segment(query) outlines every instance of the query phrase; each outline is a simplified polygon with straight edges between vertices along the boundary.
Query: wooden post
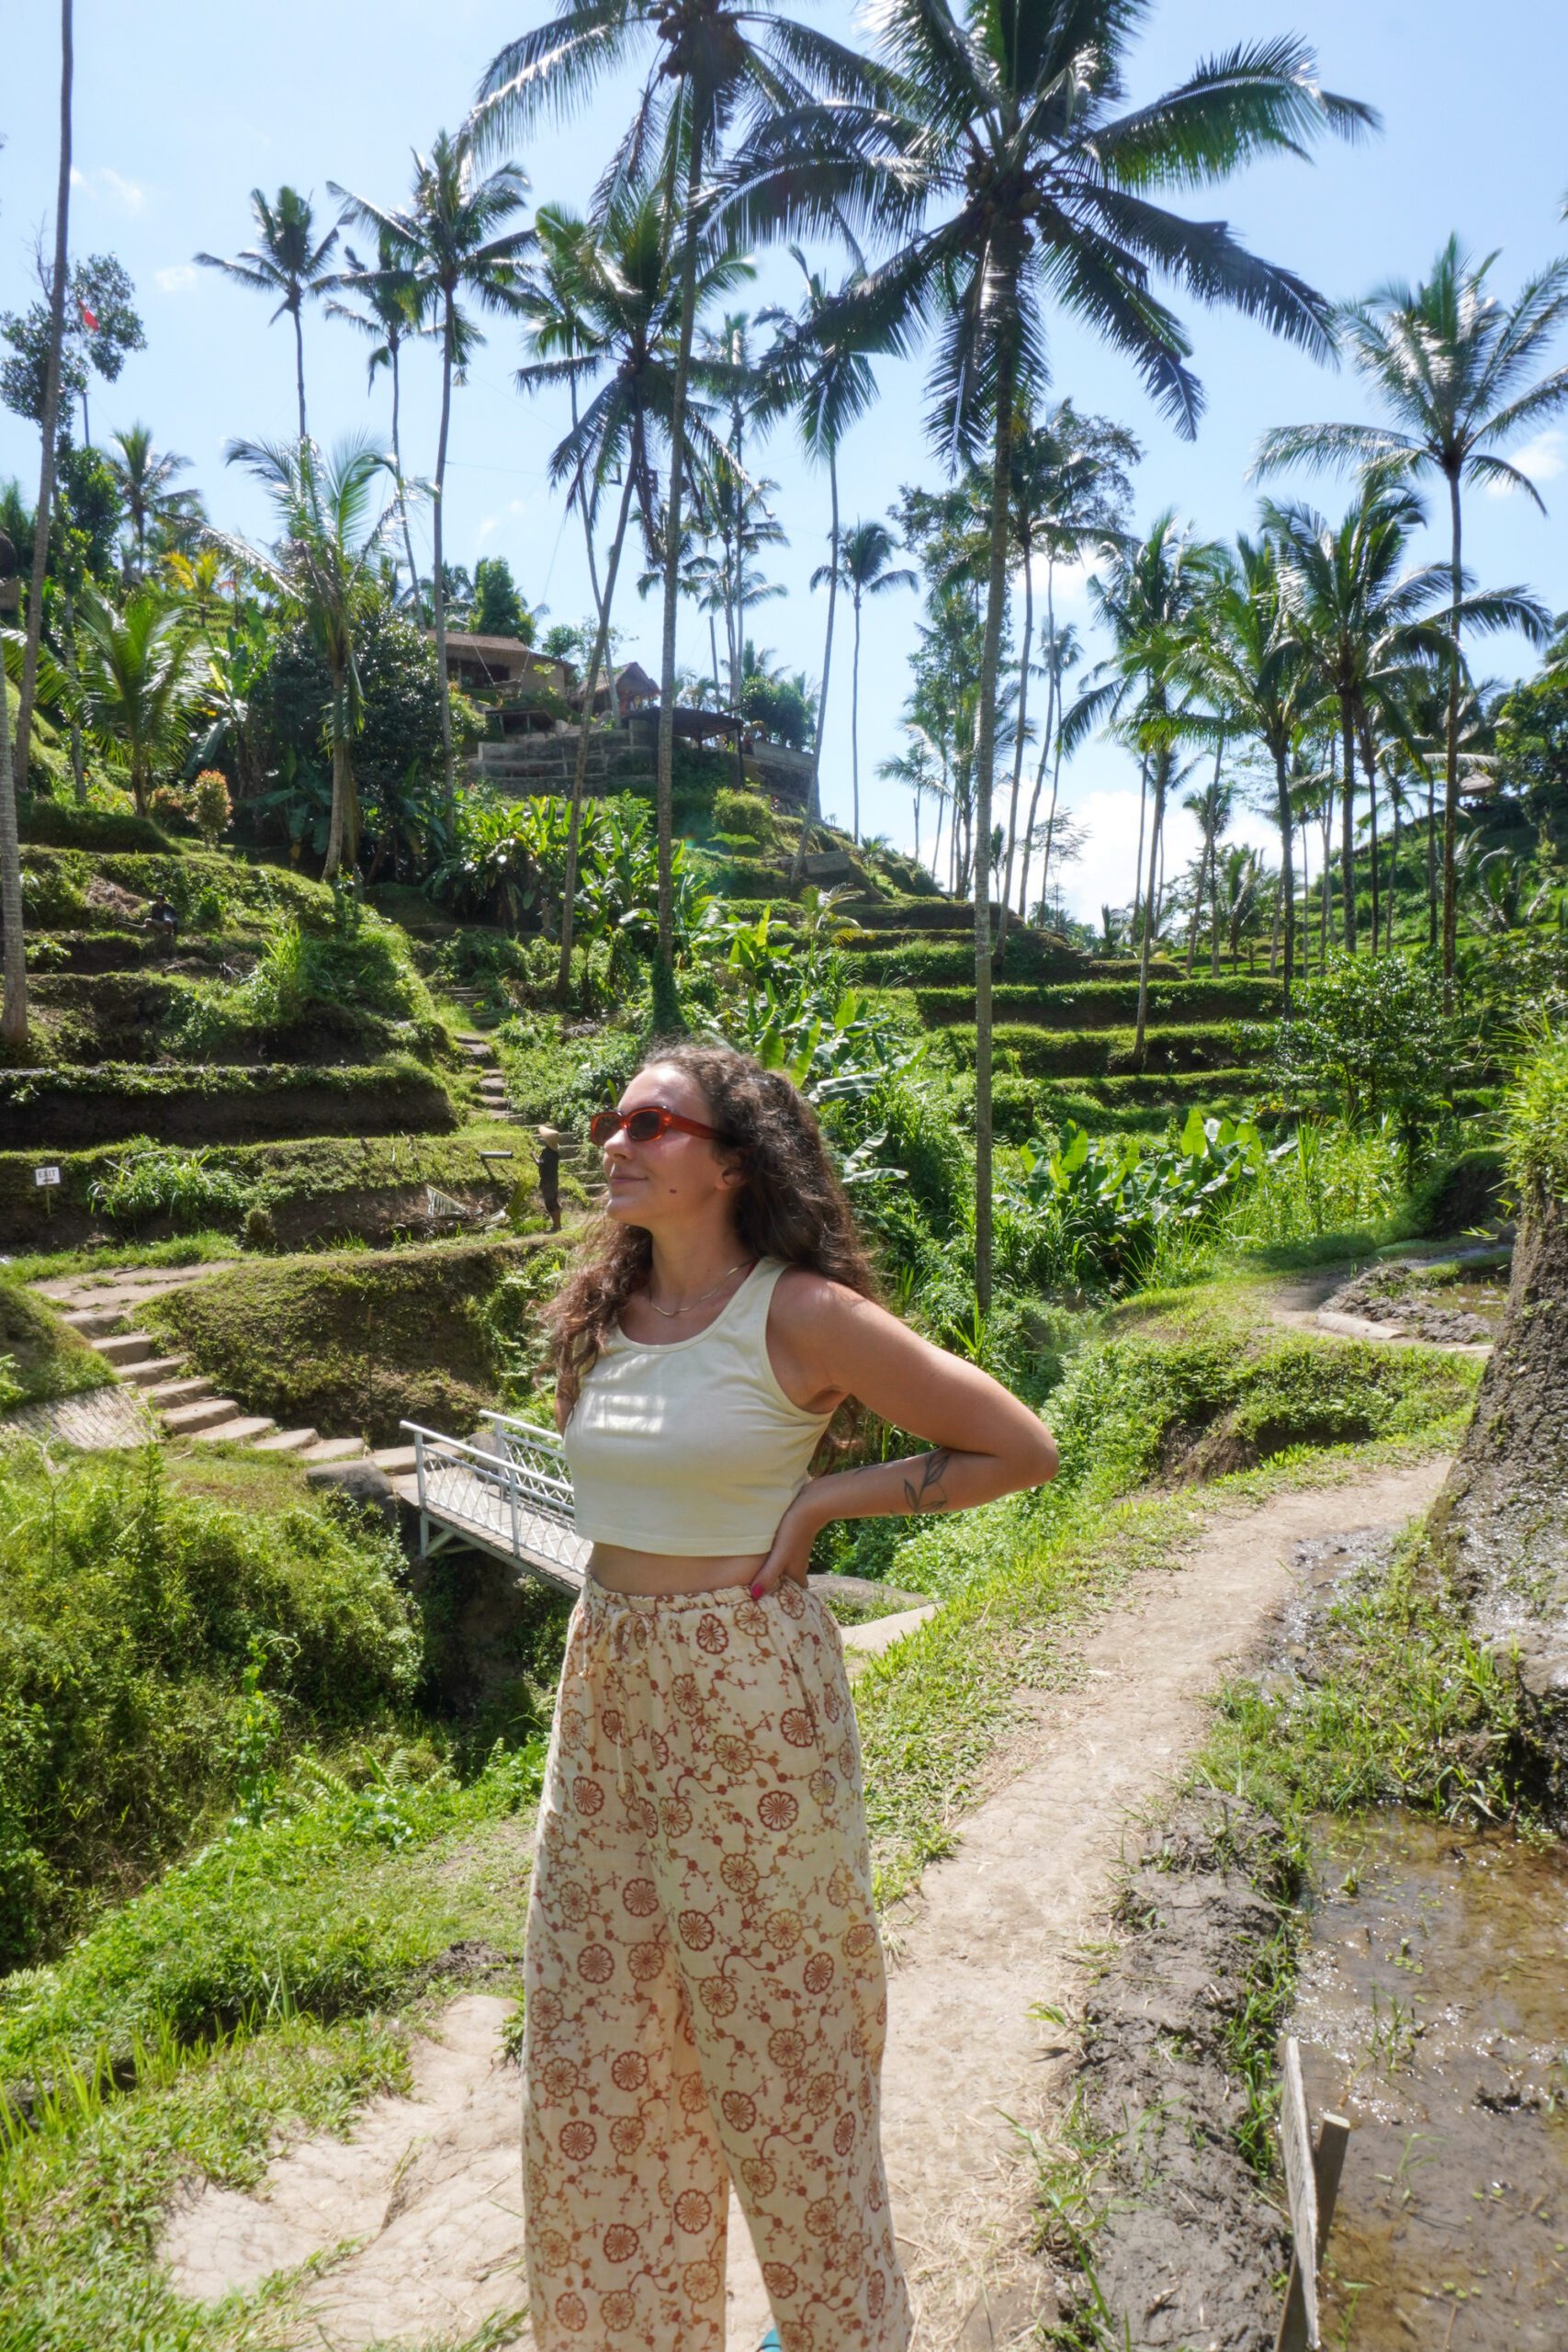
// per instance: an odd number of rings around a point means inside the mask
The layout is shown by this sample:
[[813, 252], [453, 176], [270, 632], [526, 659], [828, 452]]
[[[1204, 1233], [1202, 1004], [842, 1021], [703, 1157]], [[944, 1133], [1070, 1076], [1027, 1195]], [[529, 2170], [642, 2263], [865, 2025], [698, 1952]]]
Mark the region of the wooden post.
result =
[[1314, 2144], [1297, 2039], [1287, 2039], [1280, 2126], [1293, 2237], [1293, 2251], [1284, 2309], [1274, 2352], [1315, 2352], [1321, 2342], [1318, 2303], [1318, 2271], [1330, 2231], [1350, 2127], [1346, 2118], [1325, 2113]]

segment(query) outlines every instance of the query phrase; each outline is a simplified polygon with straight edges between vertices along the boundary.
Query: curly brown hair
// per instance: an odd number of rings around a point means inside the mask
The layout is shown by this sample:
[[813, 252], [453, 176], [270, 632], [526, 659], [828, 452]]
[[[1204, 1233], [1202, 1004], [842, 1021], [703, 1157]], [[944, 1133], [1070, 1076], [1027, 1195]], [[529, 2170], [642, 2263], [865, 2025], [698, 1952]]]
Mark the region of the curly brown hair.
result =
[[[738, 1240], [748, 1255], [810, 1269], [869, 1298], [880, 1297], [876, 1276], [809, 1102], [785, 1076], [729, 1046], [681, 1039], [650, 1047], [641, 1066], [674, 1066], [691, 1077], [701, 1090], [725, 1148], [739, 1158], [747, 1177], [734, 1205]], [[652, 1238], [647, 1229], [600, 1218], [588, 1227], [578, 1261], [546, 1315], [561, 1416], [570, 1415], [584, 1378], [628, 1298], [647, 1283], [652, 1263]]]

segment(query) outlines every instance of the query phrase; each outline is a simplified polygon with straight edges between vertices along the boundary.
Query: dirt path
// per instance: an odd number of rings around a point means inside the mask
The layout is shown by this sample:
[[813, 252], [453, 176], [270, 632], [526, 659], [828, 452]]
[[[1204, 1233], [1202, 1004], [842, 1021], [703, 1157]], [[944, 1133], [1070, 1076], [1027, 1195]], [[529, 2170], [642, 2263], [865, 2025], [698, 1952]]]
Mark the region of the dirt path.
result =
[[[1148, 1577], [1088, 1635], [1082, 1685], [1047, 1711], [1015, 1757], [1019, 1768], [965, 1824], [962, 1843], [888, 1922], [893, 1958], [884, 2128], [897, 2222], [919, 2314], [917, 2352], [987, 2352], [1028, 2342], [1049, 2285], [1030, 2247], [1032, 2175], [1016, 2132], [1046, 2122], [1052, 2029], [1031, 2011], [1075, 2001], [1080, 1946], [1099, 1932], [1127, 1815], [1151, 1803], [1201, 1739], [1206, 1694], [1224, 1668], [1249, 1649], [1289, 1589], [1292, 1547], [1305, 1538], [1398, 1524], [1431, 1502], [1448, 1466], [1436, 1461], [1224, 1513], [1178, 1569]], [[165, 2246], [186, 2291], [207, 2298], [356, 2238], [359, 2248], [329, 2266], [307, 2297], [321, 2344], [333, 2351], [470, 2332], [486, 2317], [521, 2305], [516, 2073], [496, 2058], [504, 2002], [468, 1996], [444, 2014], [440, 2037], [415, 2052], [416, 2098], [376, 2102], [348, 2142], [312, 2141], [279, 2160], [261, 2198], [209, 2190], [175, 2222]], [[767, 2322], [765, 2299], [738, 2212], [732, 2214], [728, 2352], [754, 2352]]]

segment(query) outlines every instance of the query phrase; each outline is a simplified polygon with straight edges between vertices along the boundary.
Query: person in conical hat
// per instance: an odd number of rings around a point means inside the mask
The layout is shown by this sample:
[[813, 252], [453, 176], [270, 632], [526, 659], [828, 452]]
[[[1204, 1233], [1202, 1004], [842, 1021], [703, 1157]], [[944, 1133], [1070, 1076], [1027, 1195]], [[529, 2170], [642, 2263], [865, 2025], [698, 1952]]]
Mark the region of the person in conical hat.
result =
[[549, 1123], [537, 1125], [536, 1132], [541, 1146], [538, 1157], [538, 1177], [540, 1194], [553, 1231], [561, 1230], [561, 1216], [558, 1185], [560, 1146], [570, 1139], [564, 1131]]

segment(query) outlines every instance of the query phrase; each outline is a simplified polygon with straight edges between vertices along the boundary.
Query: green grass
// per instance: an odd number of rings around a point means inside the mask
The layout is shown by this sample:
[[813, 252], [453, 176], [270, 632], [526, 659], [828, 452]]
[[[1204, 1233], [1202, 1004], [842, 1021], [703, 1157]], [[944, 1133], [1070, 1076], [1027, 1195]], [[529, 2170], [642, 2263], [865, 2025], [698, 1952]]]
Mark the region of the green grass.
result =
[[[1135, 1022], [1138, 989], [1135, 981], [1097, 981], [1029, 987], [1001, 983], [993, 989], [993, 1019], [999, 1024], [1026, 1024], [1072, 1034], [1118, 1029], [1131, 1034]], [[1276, 1017], [1282, 984], [1264, 978], [1213, 979], [1206, 977], [1190, 980], [1162, 980], [1150, 984], [1147, 1023], [1149, 1033]], [[935, 1025], [973, 1023], [975, 1000], [972, 975], [969, 987], [942, 988], [913, 982], [915, 1000], [923, 1019]]]
[[21, 1267], [12, 1264], [0, 1276], [0, 1412], [28, 1404], [79, 1394], [107, 1384], [114, 1376], [101, 1356], [45, 1302], [21, 1287]]
[[534, 1245], [529, 1239], [434, 1242], [416, 1249], [325, 1252], [284, 1260], [255, 1260], [147, 1304], [142, 1322], [249, 1410], [310, 1423], [332, 1435], [361, 1434], [376, 1444], [399, 1442], [399, 1422], [405, 1418], [466, 1434], [495, 1396], [510, 1334], [494, 1324], [491, 1311], [506, 1275], [525, 1261]]
[[448, 1969], [508, 1987], [515, 1984], [541, 1749], [493, 1760], [468, 1787], [439, 1772], [418, 1781], [383, 1770], [287, 1792], [272, 1818], [234, 1824], [220, 1840], [107, 1920], [55, 1969], [28, 1973], [0, 1984], [0, 2303], [6, 2352], [281, 2352], [299, 2340], [291, 2278], [206, 2307], [181, 2301], [157, 2259], [165, 2214], [179, 2192], [205, 2182], [254, 2190], [280, 2138], [347, 2128], [365, 2099], [409, 2086], [405, 2027], [441, 1998]]
[[399, 1054], [371, 1065], [136, 1065], [0, 1069], [0, 1125], [12, 1146], [34, 1155], [146, 1135], [158, 1141], [190, 1144], [326, 1134], [382, 1134], [410, 1130], [446, 1132], [459, 1125], [459, 1113], [443, 1084], [412, 1057]]
[[0, 1968], [55, 1949], [103, 1901], [121, 1894], [181, 1850], [253, 1766], [261, 1728], [269, 1757], [304, 1739], [362, 1734], [405, 1710], [419, 1679], [419, 1646], [395, 1544], [295, 1483], [289, 1494], [274, 1464], [223, 1469], [172, 1476], [157, 1445], [137, 1456], [67, 1455], [58, 1464], [39, 1446], [12, 1445], [0, 1481]]

